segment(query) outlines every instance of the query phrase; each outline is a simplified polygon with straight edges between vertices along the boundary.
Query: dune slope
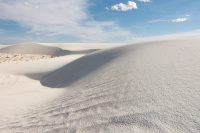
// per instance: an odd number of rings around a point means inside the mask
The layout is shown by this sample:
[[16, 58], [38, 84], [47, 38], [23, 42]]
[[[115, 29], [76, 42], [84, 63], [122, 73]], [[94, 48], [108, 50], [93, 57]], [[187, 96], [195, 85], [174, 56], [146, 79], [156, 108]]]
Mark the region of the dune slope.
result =
[[45, 75], [39, 82], [44, 86], [49, 87], [49, 89], [65, 89], [62, 95], [36, 108], [32, 109], [26, 113], [20, 115], [14, 119], [9, 119], [0, 122], [0, 131], [7, 132], [15, 131], [16, 132], [47, 132], [51, 133], [58, 132], [100, 132], [104, 133], [107, 132], [111, 133], [122, 132], [126, 133], [139, 132], [191, 132], [195, 133], [200, 132], [200, 88], [200, 52], [199, 40], [184, 39], [186, 40], [171, 40], [152, 42], [133, 45], [129, 45], [96, 52], [73, 61], [56, 70]]

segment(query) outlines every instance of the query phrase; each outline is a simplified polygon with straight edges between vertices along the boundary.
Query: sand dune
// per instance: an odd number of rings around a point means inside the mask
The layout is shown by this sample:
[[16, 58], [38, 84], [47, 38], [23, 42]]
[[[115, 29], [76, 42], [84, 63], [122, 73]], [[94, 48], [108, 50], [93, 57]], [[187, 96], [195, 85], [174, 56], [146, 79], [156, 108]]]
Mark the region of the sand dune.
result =
[[2, 47], [0, 50], [0, 63], [11, 63], [9, 62], [20, 63], [26, 61], [30, 61], [42, 59], [54, 58], [56, 57], [68, 55], [82, 55], [89, 54], [96, 51], [100, 50], [102, 49], [101, 45], [98, 49], [82, 49], [70, 50], [66, 50], [66, 46], [62, 48], [57, 47], [48, 45], [44, 45], [35, 43], [25, 43], [23, 44], [19, 44], [8, 46], [7, 47], [3, 46]]
[[25, 43], [27, 44], [21, 44], [13, 45], [6, 47], [2, 47], [4, 48], [0, 49], [0, 53], [10, 53], [14, 54], [12, 53], [21, 54], [31, 54], [44, 55], [61, 56], [72, 54], [86, 54], [91, 53], [100, 49], [91, 49], [81, 50], [73, 51], [69, 50], [65, 50], [61, 48], [53, 46], [47, 46], [35, 43], [27, 43], [29, 44]]
[[[1, 75], [1, 89], [0, 118], [0, 132], [45, 132], [49, 133], [60, 132], [92, 132], [126, 133], [139, 132], [183, 132], [187, 133], [190, 132], [195, 133], [200, 132], [200, 107], [199, 103], [200, 99], [200, 61], [200, 44], [199, 46], [200, 39], [183, 39], [175, 40], [168, 40], [149, 42], [123, 46], [93, 52], [83, 56], [83, 54], [73, 58], [69, 58], [70, 55], [41, 61], [41, 66], [37, 66], [37, 70], [27, 70], [15, 69], [11, 70], [11, 66], [0, 64], [0, 70], [8, 72]], [[24, 86], [31, 92], [17, 94], [17, 92], [24, 92]], [[27, 62], [19, 66], [30, 66], [32, 62]], [[30, 96], [34, 90], [37, 90], [33, 97]], [[46, 63], [46, 69], [52, 69], [44, 71], [44, 66]], [[34, 97], [39, 97], [34, 103]], [[12, 93], [13, 89], [15, 93], [11, 95], [6, 95]], [[14, 106], [15, 103], [21, 107]], [[27, 100], [26, 104], [21, 103]], [[12, 99], [22, 99], [18, 101]], [[5, 106], [9, 105], [12, 109]], [[16, 108], [16, 111], [11, 111]]]
[[65, 50], [59, 49], [61, 48], [54, 47], [50, 47], [37, 44], [31, 43], [29, 44], [21, 44], [9, 46], [4, 48], [0, 49], [0, 53], [12, 53], [27, 54], [34, 54], [49, 55], [57, 56], [64, 55], [66, 54]]

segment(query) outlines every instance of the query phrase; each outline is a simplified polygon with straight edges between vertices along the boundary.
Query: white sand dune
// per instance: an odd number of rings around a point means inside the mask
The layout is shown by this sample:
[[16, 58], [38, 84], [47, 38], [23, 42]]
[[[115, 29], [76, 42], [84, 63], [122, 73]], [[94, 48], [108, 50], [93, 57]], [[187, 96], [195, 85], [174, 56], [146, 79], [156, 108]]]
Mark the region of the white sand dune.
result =
[[[28, 70], [12, 68], [11, 64], [0, 64], [0, 70], [6, 72], [1, 74], [0, 99], [0, 132], [29, 132], [33, 133], [37, 132], [56, 133], [93, 132], [125, 133], [140, 132], [176, 132], [195, 133], [200, 132], [200, 62], [200, 39], [183, 39], [177, 40], [168, 40], [149, 42], [123, 46], [93, 52], [84, 56], [79, 54], [70, 55], [39, 61], [33, 61], [33, 64], [39, 62]], [[19, 65], [21, 68], [31, 66], [31, 62], [26, 62]]]
[[4, 48], [0, 49], [0, 53], [10, 53], [29, 54], [46, 55], [58, 56], [62, 56], [72, 54], [86, 54], [91, 53], [100, 49], [87, 49], [74, 51], [68, 50], [63, 49], [58, 47], [52, 46], [48, 46], [40, 44], [34, 43], [24, 43], [22, 44], [13, 45], [6, 47], [2, 47]]
[[0, 53], [13, 53], [28, 54], [34, 54], [49, 55], [58, 56], [66, 54], [65, 50], [59, 49], [61, 48], [54, 47], [50, 47], [37, 44], [31, 43], [27, 44], [22, 44], [14, 45], [2, 48], [1, 50], [0, 48]]

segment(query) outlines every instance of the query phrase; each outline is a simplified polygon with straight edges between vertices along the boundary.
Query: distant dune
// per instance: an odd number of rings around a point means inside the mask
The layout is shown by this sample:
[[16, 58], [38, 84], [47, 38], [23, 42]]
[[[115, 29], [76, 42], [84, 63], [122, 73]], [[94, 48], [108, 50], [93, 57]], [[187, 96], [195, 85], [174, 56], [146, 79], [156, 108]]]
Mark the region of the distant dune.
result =
[[21, 44], [13, 45], [6, 47], [2, 47], [4, 48], [0, 49], [0, 53], [10, 53], [27, 54], [31, 54], [44, 55], [61, 56], [72, 54], [87, 54], [93, 52], [97, 50], [100, 50], [98, 49], [93, 49], [81, 50], [75, 51], [65, 50], [58, 47], [52, 46], [43, 45], [35, 43], [27, 43], [25, 44]]
[[34, 54], [49, 55], [58, 56], [67, 54], [67, 51], [61, 49], [56, 47], [45, 46], [37, 44], [31, 43], [29, 44], [21, 44], [9, 46], [4, 48], [0, 49], [0, 53], [13, 53], [28, 54]]
[[[107, 133], [111, 133], [156, 132], [167, 132], [171, 133], [178, 132], [189, 132], [196, 133], [200, 132], [200, 72], [200, 39], [174, 39], [168, 40], [155, 41], [112, 47], [98, 47], [85, 49], [67, 50], [67, 45], [63, 48], [32, 44], [26, 45], [19, 45], [2, 48], [0, 52], [9, 53], [52, 55], [60, 57], [17, 64], [9, 63], [11, 64], [1, 63], [0, 67], [0, 132], [23, 132], [38, 133], [42, 132], [53, 133], [62, 133], [66, 132], [73, 133], [78, 132], [93, 133], [98, 132]], [[69, 50], [72, 53], [68, 54]]]

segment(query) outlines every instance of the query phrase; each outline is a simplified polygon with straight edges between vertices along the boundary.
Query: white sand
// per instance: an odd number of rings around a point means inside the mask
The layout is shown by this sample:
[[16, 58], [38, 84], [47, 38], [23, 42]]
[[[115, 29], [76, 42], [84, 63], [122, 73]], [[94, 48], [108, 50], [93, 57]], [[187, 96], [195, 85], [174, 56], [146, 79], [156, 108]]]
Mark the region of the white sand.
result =
[[[34, 45], [34, 49], [41, 48], [38, 54], [36, 49], [32, 51], [27, 47], [28, 50], [20, 51], [15, 50], [18, 46], [10, 47], [4, 51], [12, 53], [17, 51], [23, 54], [48, 55], [59, 55], [60, 57], [23, 62], [18, 64], [10, 63], [0, 63], [0, 132], [25, 132], [38, 133], [45, 132], [49, 133], [66, 132], [72, 133], [77, 132], [101, 132], [118, 133], [149, 132], [183, 132], [187, 133], [189, 132], [196, 133], [200, 132], [200, 60], [200, 39], [183, 39], [175, 40], [156, 41], [124, 46], [102, 50], [94, 52], [94, 47], [88, 47], [89, 51], [86, 49], [72, 49], [67, 50], [67, 44], [58, 50], [66, 52], [71, 51], [70, 55], [46, 50], [52, 47]], [[101, 49], [104, 47], [96, 47], [95, 49]], [[41, 49], [45, 49], [44, 54]]]

